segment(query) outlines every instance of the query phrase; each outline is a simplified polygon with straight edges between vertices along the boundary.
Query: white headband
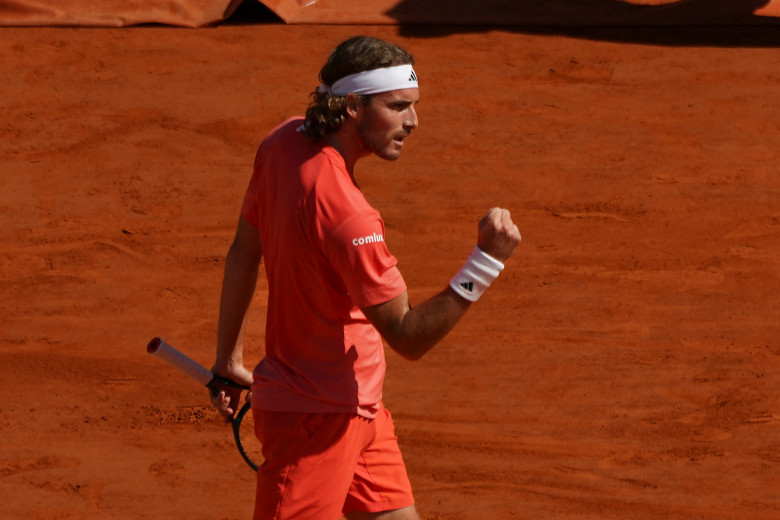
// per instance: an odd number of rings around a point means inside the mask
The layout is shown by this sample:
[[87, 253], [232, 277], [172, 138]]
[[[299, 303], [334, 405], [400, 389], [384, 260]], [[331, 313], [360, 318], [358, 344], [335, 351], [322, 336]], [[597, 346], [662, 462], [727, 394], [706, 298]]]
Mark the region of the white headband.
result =
[[344, 96], [349, 93], [354, 93], [360, 95], [367, 95], [403, 89], [418, 87], [418, 80], [411, 64], [405, 64], [396, 66], [371, 70], [349, 75], [336, 81], [332, 86], [322, 85], [316, 90], [320, 93], [330, 93], [335, 96]]

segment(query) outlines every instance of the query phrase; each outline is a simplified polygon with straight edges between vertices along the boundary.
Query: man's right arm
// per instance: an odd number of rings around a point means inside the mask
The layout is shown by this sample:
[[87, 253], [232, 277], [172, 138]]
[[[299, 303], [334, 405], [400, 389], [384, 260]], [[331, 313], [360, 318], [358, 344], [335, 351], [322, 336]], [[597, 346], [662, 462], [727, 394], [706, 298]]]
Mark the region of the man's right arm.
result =
[[[254, 293], [263, 252], [258, 230], [242, 217], [240, 217], [235, 237], [227, 255], [220, 302], [217, 342], [217, 360], [211, 372], [248, 386], [252, 383], [251, 372], [243, 365], [243, 355], [242, 332], [247, 313]], [[234, 410], [236, 403], [231, 403], [231, 397], [238, 399], [237, 392], [226, 389], [212, 396], [212, 402], [222, 415], [228, 417]]]

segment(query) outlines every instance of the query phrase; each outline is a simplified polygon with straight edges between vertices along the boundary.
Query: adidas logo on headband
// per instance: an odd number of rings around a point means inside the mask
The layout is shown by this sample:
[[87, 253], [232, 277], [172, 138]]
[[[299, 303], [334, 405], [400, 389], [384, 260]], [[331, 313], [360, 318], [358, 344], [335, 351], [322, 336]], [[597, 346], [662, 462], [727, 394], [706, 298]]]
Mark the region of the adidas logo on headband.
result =
[[328, 92], [336, 96], [344, 96], [349, 93], [354, 93], [360, 95], [367, 95], [401, 89], [418, 87], [418, 78], [410, 63], [396, 66], [371, 70], [349, 75], [334, 82], [330, 89], [325, 85], [321, 85], [321, 92]]

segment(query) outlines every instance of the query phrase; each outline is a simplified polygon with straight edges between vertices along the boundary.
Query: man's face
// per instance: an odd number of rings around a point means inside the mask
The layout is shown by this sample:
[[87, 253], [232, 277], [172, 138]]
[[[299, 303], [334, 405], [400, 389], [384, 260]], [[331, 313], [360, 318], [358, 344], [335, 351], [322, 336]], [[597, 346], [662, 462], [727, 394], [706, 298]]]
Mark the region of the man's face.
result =
[[361, 105], [357, 119], [357, 131], [363, 147], [368, 153], [373, 153], [386, 160], [394, 160], [399, 159], [405, 138], [419, 125], [415, 107], [419, 100], [419, 88], [410, 88], [382, 93], [373, 95], [367, 105]]

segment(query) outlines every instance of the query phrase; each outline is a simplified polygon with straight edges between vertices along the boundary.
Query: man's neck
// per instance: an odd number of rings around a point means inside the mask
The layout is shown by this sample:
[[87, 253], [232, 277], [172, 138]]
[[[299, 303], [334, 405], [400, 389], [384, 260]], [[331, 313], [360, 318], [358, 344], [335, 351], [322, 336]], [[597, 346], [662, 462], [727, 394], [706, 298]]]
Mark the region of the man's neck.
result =
[[358, 160], [371, 154], [362, 145], [357, 133], [350, 126], [345, 126], [338, 131], [325, 136], [324, 142], [335, 149], [344, 159], [346, 167], [349, 173], [353, 174], [355, 165]]

